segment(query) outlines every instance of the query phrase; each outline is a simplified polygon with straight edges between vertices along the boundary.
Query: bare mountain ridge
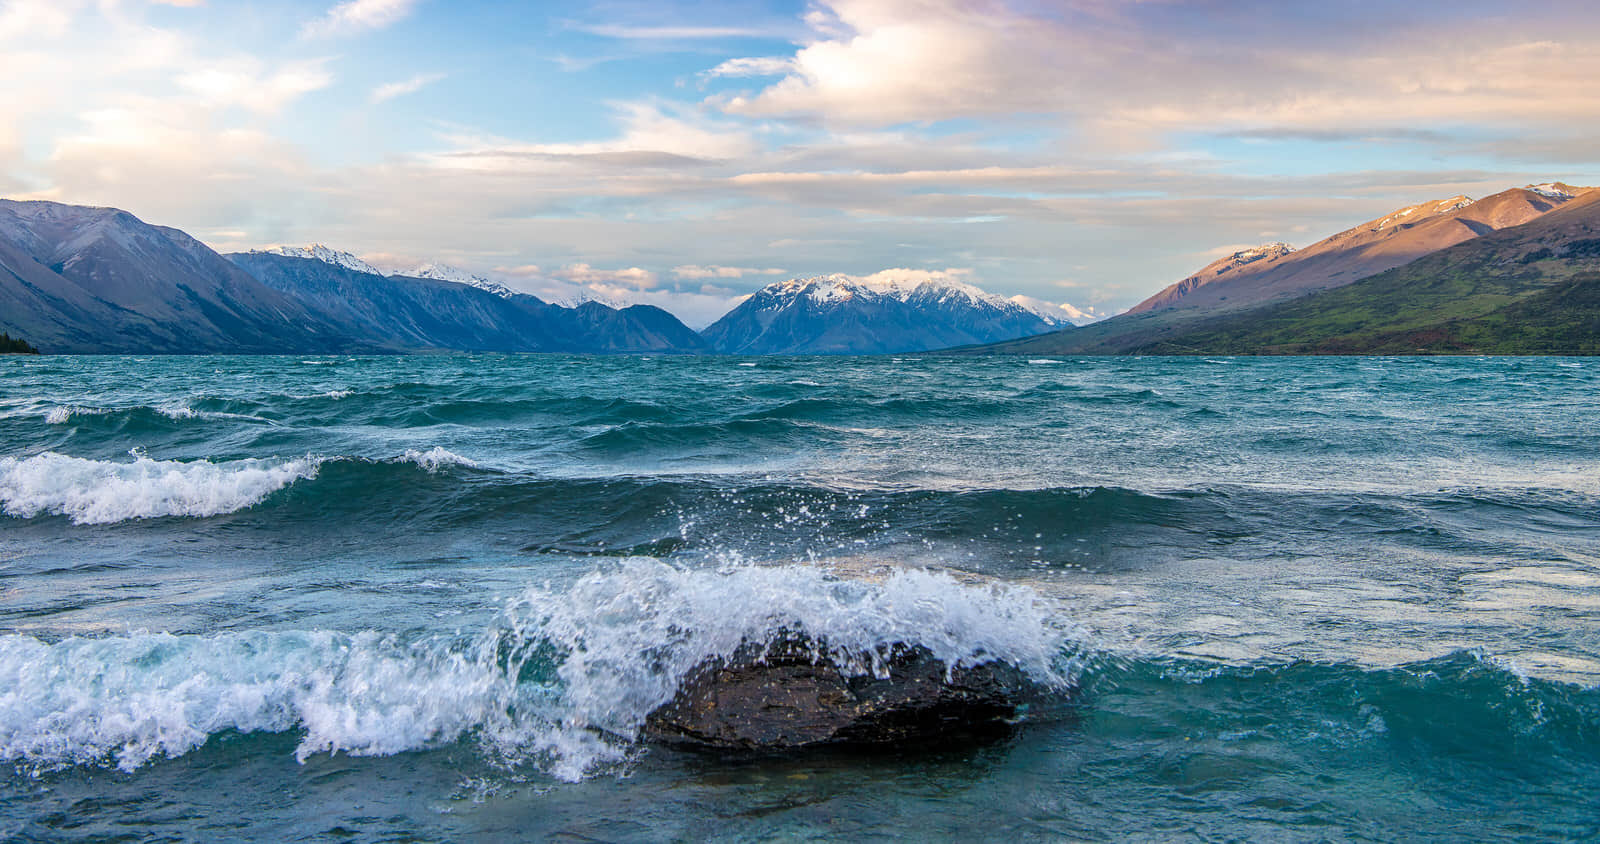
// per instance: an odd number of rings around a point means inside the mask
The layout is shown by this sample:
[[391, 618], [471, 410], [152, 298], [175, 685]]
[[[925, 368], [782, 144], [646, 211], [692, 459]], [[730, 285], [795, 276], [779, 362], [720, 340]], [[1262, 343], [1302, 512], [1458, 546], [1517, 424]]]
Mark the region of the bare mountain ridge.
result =
[[[1244, 314], [1325, 291], [1340, 288], [1495, 231], [1526, 224], [1568, 204], [1598, 195], [1595, 188], [1575, 187], [1558, 182], [1510, 189], [1475, 202], [1462, 195], [1409, 206], [1328, 237], [1304, 249], [1286, 252], [1274, 249], [1257, 260], [1235, 261], [1242, 253], [1233, 254], [1159, 293], [1129, 311], [1099, 323], [1040, 336], [968, 349], [962, 352], [1013, 354], [1125, 354], [1179, 337], [1204, 320], [1231, 314]], [[1232, 261], [1236, 265], [1224, 272], [1217, 272]]]
[[1409, 206], [1336, 234], [1303, 249], [1292, 251], [1275, 250], [1265, 258], [1229, 268], [1243, 252], [1226, 258], [1169, 287], [1127, 311], [1131, 314], [1174, 308], [1205, 310], [1236, 310], [1348, 284], [1490, 232], [1532, 221], [1587, 190], [1556, 183], [1532, 188], [1514, 188], [1477, 201], [1461, 195]]
[[1129, 350], [1136, 354], [1600, 354], [1600, 191], [1589, 191], [1529, 223], [1488, 233], [1353, 284], [1258, 309], [1187, 321], [1182, 330], [1149, 345]]
[[301, 304], [260, 283], [182, 231], [150, 225], [119, 209], [63, 205], [54, 202], [0, 200], [0, 322], [49, 352], [275, 352], [283, 349], [341, 351], [355, 345], [340, 337]]

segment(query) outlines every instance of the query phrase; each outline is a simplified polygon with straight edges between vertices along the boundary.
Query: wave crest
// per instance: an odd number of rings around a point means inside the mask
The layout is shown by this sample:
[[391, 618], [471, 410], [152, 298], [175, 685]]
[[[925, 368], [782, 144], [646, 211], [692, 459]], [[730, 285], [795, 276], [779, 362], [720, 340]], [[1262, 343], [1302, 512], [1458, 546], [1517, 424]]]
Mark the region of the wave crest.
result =
[[744, 641], [765, 641], [781, 629], [806, 631], [859, 671], [873, 671], [874, 648], [896, 641], [922, 645], [953, 667], [1005, 659], [1047, 685], [1069, 685], [1074, 662], [1062, 663], [1066, 636], [1039, 595], [1020, 587], [963, 584], [946, 574], [906, 570], [872, 581], [841, 578], [810, 566], [756, 567], [727, 571], [683, 570], [652, 560], [632, 560], [582, 578], [567, 591], [531, 590], [509, 604], [498, 623], [472, 637], [426, 637], [410, 643], [380, 633], [263, 632], [205, 635], [137, 634], [46, 643], [23, 635], [0, 636], [0, 759], [44, 769], [81, 764], [113, 764], [125, 770], [196, 749], [218, 732], [303, 732], [296, 758], [326, 752], [381, 756], [431, 748], [474, 737], [494, 761], [510, 766], [532, 765], [560, 779], [576, 780], [630, 757], [645, 716], [671, 698], [687, 673], [706, 658], [730, 655]]
[[322, 461], [313, 457], [284, 460], [248, 459], [213, 463], [209, 461], [160, 461], [136, 454], [132, 463], [121, 463], [93, 460], [47, 452], [28, 458], [0, 458], [0, 506], [7, 515], [29, 519], [44, 514], [67, 516], [75, 525], [109, 524], [128, 520], [176, 516], [204, 517], [234, 512], [255, 505], [274, 492], [299, 480], [315, 478]]

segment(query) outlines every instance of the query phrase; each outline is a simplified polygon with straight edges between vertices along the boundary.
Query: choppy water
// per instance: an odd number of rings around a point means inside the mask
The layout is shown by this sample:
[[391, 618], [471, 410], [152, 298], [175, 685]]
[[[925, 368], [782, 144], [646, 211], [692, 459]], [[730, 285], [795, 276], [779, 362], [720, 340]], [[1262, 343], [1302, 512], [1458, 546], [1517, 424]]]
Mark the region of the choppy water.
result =
[[[490, 356], [407, 358], [0, 358], [0, 839], [496, 839], [510, 837], [616, 840], [919, 837], [937, 839], [1354, 839], [1590, 837], [1600, 834], [1600, 369], [1581, 360], [756, 359]], [[953, 664], [1004, 658], [1052, 692], [1011, 738], [991, 745], [725, 759], [639, 746], [634, 731], [694, 663], [782, 627], [808, 629], [849, 654], [911, 639]]]

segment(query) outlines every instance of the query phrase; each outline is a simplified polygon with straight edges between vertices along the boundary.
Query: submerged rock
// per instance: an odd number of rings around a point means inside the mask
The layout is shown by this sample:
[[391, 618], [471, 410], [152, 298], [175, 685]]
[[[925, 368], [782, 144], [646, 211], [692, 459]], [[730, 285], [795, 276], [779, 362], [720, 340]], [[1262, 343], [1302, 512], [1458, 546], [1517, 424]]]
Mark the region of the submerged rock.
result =
[[675, 698], [647, 716], [643, 734], [648, 740], [707, 749], [742, 750], [780, 750], [844, 744], [878, 744], [960, 738], [1004, 732], [1018, 720], [1032, 685], [1021, 670], [1002, 662], [950, 669], [924, 647], [898, 644], [877, 653], [876, 670], [867, 672], [836, 662], [825, 647], [804, 636], [789, 636], [764, 644], [745, 644], [729, 659], [702, 663], [684, 679]]

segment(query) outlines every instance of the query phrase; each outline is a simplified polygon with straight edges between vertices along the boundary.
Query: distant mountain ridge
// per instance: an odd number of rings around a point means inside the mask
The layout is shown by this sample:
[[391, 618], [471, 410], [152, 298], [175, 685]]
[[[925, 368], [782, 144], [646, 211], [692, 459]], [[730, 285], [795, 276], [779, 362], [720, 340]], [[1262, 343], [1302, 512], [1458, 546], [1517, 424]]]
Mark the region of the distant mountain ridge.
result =
[[1064, 319], [1048, 316], [1026, 306], [961, 282], [926, 280], [865, 280], [837, 274], [773, 282], [756, 292], [701, 333], [716, 351], [731, 354], [877, 354], [927, 351], [958, 344], [991, 342], [1045, 332], [1066, 323]]
[[504, 298], [508, 298], [521, 294], [502, 284], [454, 267], [432, 263], [426, 263], [410, 271], [390, 273], [388, 274], [444, 281], [467, 285]]
[[601, 353], [649, 352], [682, 354], [707, 350], [701, 338], [665, 311], [646, 305], [616, 310], [599, 305], [571, 308], [552, 305], [532, 295], [489, 289], [466, 282], [361, 271], [349, 267], [347, 262], [256, 251], [225, 256], [264, 284], [315, 307], [349, 336], [399, 351], [469, 350], [473, 351]]
[[334, 249], [319, 243], [315, 243], [304, 247], [278, 246], [249, 251], [253, 254], [267, 254], [285, 257], [311, 259], [359, 272], [383, 276], [384, 273], [351, 253]]
[[1202, 321], [1230, 314], [1243, 314], [1342, 287], [1413, 262], [1421, 258], [1493, 232], [1534, 221], [1589, 193], [1593, 190], [1555, 182], [1510, 189], [1476, 201], [1461, 195], [1405, 207], [1296, 250], [1275, 244], [1234, 253], [1173, 284], [1120, 315], [1085, 327], [970, 350], [1008, 354], [1126, 354], [1174, 339]]
[[355, 256], [324, 246], [280, 247], [224, 257], [179, 230], [148, 224], [121, 209], [0, 200], [0, 332], [23, 337], [46, 353], [179, 354], [221, 353], [276, 354], [435, 351], [552, 351], [594, 353], [637, 352], [681, 353], [706, 351], [704, 340], [665, 311], [645, 305], [616, 310], [595, 304], [572, 310], [548, 304], [532, 296], [452, 281], [385, 275]]

